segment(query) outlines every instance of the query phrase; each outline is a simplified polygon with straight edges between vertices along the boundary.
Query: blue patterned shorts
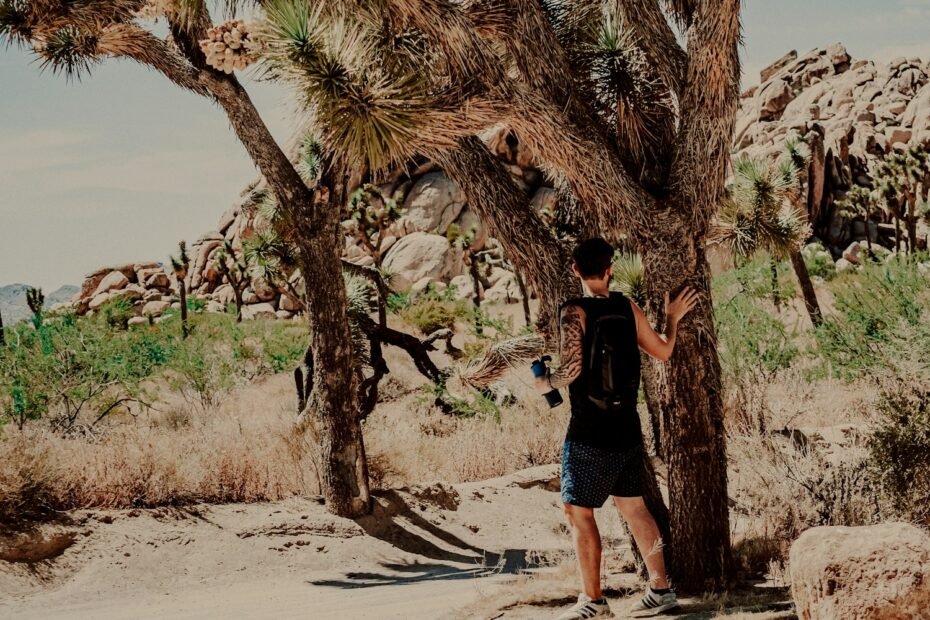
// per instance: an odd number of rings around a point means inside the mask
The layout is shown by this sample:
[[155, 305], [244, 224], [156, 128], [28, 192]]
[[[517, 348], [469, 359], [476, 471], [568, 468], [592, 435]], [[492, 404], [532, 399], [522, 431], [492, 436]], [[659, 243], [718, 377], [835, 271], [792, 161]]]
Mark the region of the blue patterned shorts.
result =
[[642, 495], [643, 457], [643, 448], [639, 446], [618, 452], [613, 452], [566, 440], [563, 447], [561, 479], [561, 498], [563, 503], [582, 507], [593, 508], [601, 507], [610, 496], [625, 497], [637, 497]]

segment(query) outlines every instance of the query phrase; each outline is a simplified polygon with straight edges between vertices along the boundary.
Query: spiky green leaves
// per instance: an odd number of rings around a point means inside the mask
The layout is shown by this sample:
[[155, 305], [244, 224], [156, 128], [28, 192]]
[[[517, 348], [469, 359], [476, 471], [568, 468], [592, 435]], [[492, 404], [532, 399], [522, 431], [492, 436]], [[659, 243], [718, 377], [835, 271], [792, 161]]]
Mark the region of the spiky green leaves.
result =
[[615, 256], [612, 265], [612, 280], [617, 289], [626, 296], [640, 305], [645, 305], [646, 293], [644, 271], [641, 256], [635, 253], [618, 252]]
[[720, 209], [717, 223], [710, 238], [728, 246], [734, 254], [746, 258], [760, 251], [766, 251], [781, 259], [800, 246], [809, 234], [808, 228], [801, 214], [791, 207], [787, 199], [787, 192], [795, 182], [796, 169], [787, 157], [775, 162], [768, 162], [743, 156], [734, 162], [734, 180]]
[[266, 6], [266, 17], [260, 35], [264, 43], [264, 65], [269, 75], [293, 85], [303, 106], [309, 114], [324, 151], [342, 160], [350, 169], [375, 171], [407, 161], [417, 155], [452, 147], [460, 136], [471, 135], [493, 123], [498, 117], [486, 102], [458, 99], [453, 88], [434, 81], [427, 65], [403, 54], [405, 62], [385, 61], [385, 33], [383, 20], [359, 7], [358, 11], [348, 14], [322, 4], [312, 5], [306, 0], [275, 0]]
[[32, 37], [32, 27], [28, 7], [28, 3], [23, 0], [0, 0], [0, 43], [11, 43], [24, 44]]
[[68, 80], [79, 79], [89, 72], [92, 65], [97, 61], [98, 45], [98, 38], [96, 34], [85, 31], [74, 25], [68, 25], [56, 31], [41, 44], [34, 47], [35, 51], [42, 59], [41, 65], [42, 69], [49, 68], [56, 74], [63, 74]]

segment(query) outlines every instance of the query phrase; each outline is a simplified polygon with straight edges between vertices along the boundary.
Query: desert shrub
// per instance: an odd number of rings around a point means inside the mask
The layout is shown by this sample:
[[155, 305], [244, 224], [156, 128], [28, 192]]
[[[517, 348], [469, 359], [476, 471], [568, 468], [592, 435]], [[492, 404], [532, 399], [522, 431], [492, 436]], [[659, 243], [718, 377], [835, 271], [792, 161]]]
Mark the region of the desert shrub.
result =
[[828, 458], [815, 445], [795, 446], [786, 438], [759, 434], [731, 435], [728, 441], [728, 456], [730, 463], [730, 496], [734, 498], [734, 513], [747, 519], [748, 531], [743, 534], [747, 542], [740, 558], [747, 570], [759, 571], [769, 560], [776, 563], [785, 559], [791, 543], [805, 530], [811, 527], [827, 525], [853, 526], [874, 523], [882, 517], [877, 490], [869, 471], [865, 451], [850, 448], [842, 459]]
[[52, 424], [69, 432], [86, 416], [92, 425], [107, 415], [131, 405], [144, 405], [143, 381], [171, 356], [172, 344], [156, 342], [152, 335], [142, 331], [114, 333], [107, 318], [79, 319], [70, 314], [53, 320], [46, 320], [38, 330], [16, 325], [11, 342], [0, 353], [0, 424], [13, 422], [21, 428], [28, 421], [50, 416]]
[[909, 520], [919, 520], [926, 523], [930, 517], [930, 383], [913, 377], [885, 379], [876, 406], [877, 420], [868, 441], [871, 459], [870, 465], [884, 493], [898, 515]]
[[[771, 259], [767, 253], [761, 253], [741, 263], [735, 268], [717, 276], [712, 284], [713, 288], [718, 294], [723, 292], [736, 290], [744, 296], [761, 300], [771, 300], [772, 292]], [[786, 262], [777, 262], [776, 267], [778, 274], [778, 292], [781, 299], [790, 299], [796, 295], [795, 281]]]
[[716, 305], [714, 309], [719, 341], [721, 362], [727, 376], [735, 382], [753, 376], [766, 379], [779, 370], [789, 367], [799, 354], [791, 334], [782, 322], [745, 296], [737, 295], [729, 300]]
[[811, 276], [823, 278], [825, 280], [831, 280], [836, 274], [836, 266], [831, 254], [818, 241], [807, 245], [802, 250], [802, 256], [808, 271]]
[[404, 321], [425, 334], [429, 334], [443, 328], [454, 329], [456, 322], [470, 320], [473, 314], [471, 305], [466, 301], [452, 299], [451, 294], [446, 292], [440, 293], [430, 289], [413, 299], [408, 301], [399, 311], [399, 315]]
[[836, 314], [828, 317], [817, 331], [818, 349], [838, 376], [853, 378], [874, 369], [893, 367], [903, 348], [917, 352], [924, 364], [930, 363], [930, 327], [927, 320], [927, 309], [930, 305], [930, 278], [920, 270], [915, 263], [907, 261], [891, 261], [884, 264], [868, 264], [859, 272], [836, 283], [834, 291]]
[[104, 322], [111, 328], [124, 330], [128, 328], [128, 320], [136, 315], [131, 301], [123, 296], [118, 298], [109, 300], [99, 307], [97, 313]]

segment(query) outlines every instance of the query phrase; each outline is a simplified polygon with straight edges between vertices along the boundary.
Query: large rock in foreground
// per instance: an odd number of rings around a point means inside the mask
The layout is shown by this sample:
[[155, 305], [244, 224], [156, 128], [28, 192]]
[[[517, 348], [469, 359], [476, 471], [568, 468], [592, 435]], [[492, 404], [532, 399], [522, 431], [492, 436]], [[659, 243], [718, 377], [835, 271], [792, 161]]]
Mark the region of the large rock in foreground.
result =
[[[790, 551], [791, 588], [798, 616], [801, 620], [859, 620], [884, 618], [889, 611], [905, 609], [930, 586], [930, 537], [923, 531], [907, 523], [889, 523], [867, 527], [819, 527], [806, 530], [793, 544]], [[887, 617], [903, 617], [892, 614]]]

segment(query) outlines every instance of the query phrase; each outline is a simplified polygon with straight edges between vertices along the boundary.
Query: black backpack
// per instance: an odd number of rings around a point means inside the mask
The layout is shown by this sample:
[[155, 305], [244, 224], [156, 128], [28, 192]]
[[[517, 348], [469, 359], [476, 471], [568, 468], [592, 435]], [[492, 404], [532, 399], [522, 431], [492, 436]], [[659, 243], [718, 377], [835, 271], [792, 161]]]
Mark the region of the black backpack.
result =
[[604, 411], [614, 411], [630, 407], [635, 407], [640, 379], [640, 360], [635, 320], [629, 300], [615, 292], [609, 299], [586, 299], [583, 305], [587, 315], [585, 335], [586, 344], [584, 366], [586, 390], [589, 401], [598, 409]]

